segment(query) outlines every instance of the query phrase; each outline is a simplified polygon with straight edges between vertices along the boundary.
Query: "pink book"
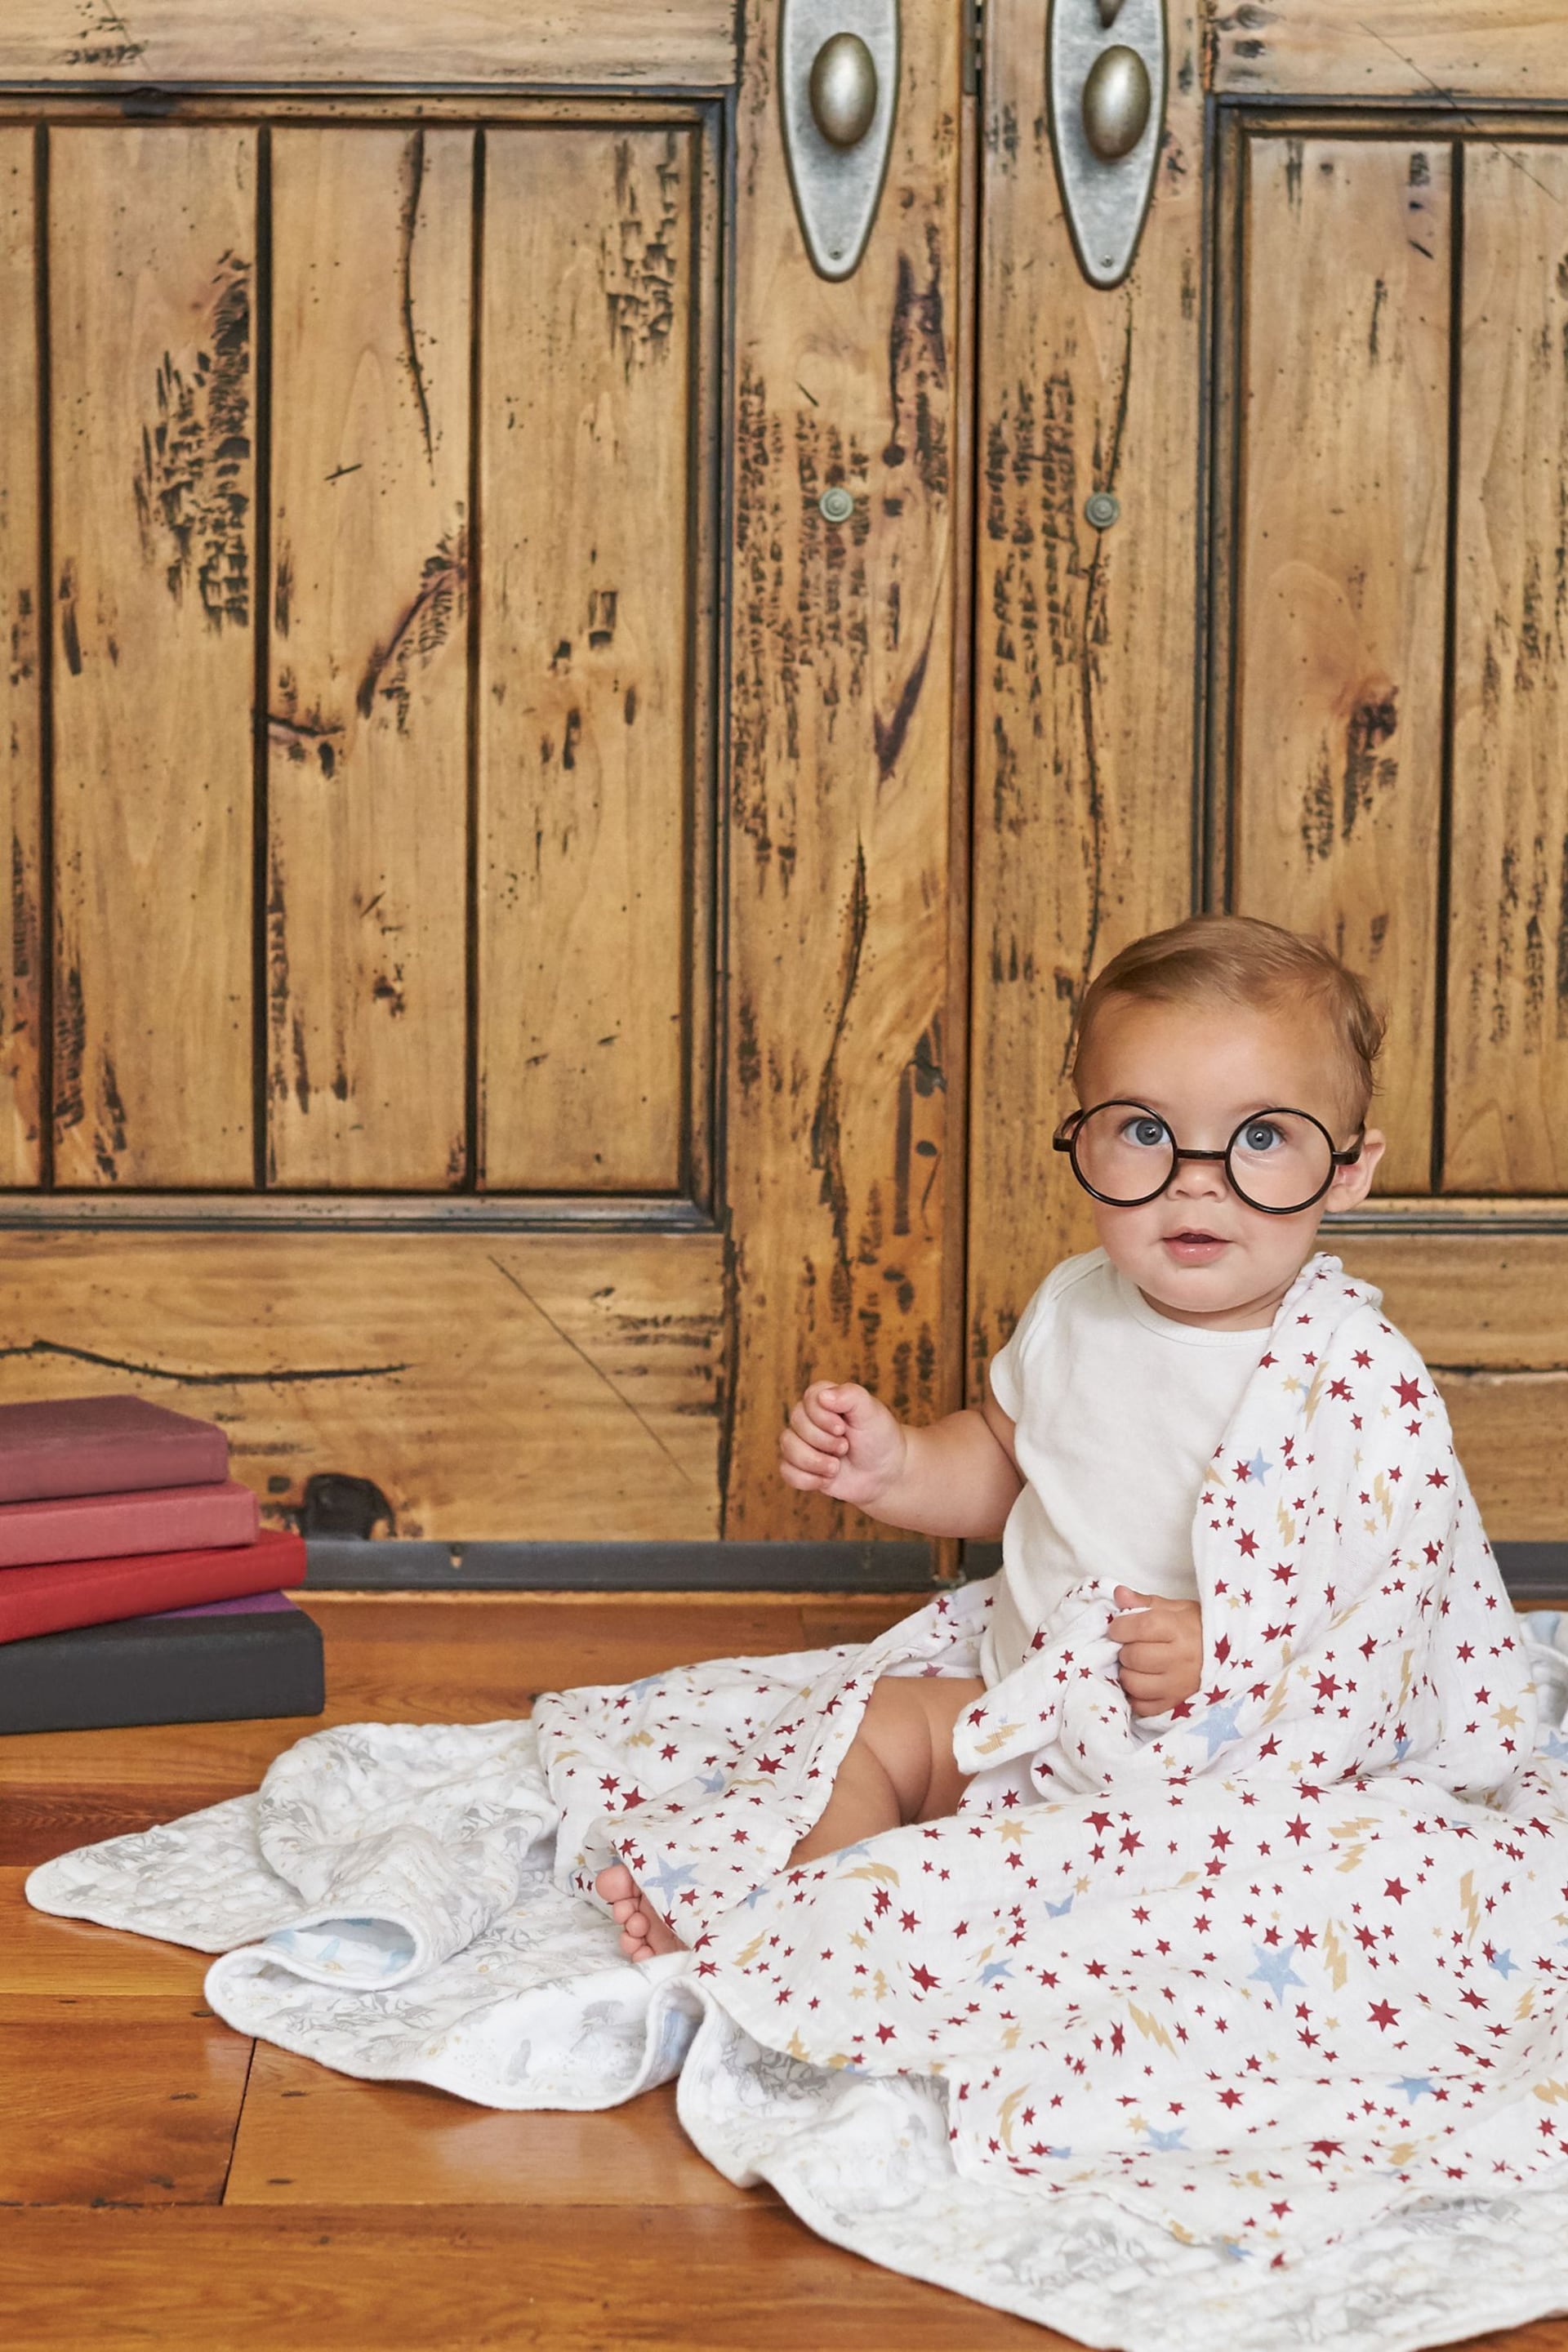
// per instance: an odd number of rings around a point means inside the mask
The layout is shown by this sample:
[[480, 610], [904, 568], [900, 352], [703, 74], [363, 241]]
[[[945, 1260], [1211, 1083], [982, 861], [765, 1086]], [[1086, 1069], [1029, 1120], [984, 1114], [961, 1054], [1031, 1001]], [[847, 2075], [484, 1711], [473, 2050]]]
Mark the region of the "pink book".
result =
[[214, 1484], [11, 1503], [0, 1507], [0, 1570], [67, 1562], [252, 1544], [258, 1531], [258, 1509], [253, 1492], [238, 1482], [226, 1479]]
[[224, 1479], [228, 1469], [226, 1437], [216, 1423], [189, 1417], [130, 1393], [0, 1404], [0, 1503], [211, 1484]]

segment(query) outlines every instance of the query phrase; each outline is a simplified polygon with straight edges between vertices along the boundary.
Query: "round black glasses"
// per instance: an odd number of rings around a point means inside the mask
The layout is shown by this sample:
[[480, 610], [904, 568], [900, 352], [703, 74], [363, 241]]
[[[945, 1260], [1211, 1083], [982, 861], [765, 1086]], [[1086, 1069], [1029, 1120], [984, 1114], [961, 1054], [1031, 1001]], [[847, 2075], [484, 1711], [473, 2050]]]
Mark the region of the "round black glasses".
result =
[[1166, 1190], [1184, 1160], [1222, 1162], [1230, 1186], [1245, 1204], [1268, 1215], [1295, 1214], [1315, 1204], [1330, 1188], [1336, 1168], [1358, 1161], [1363, 1144], [1361, 1131], [1351, 1148], [1338, 1150], [1329, 1131], [1312, 1115], [1291, 1108], [1271, 1108], [1254, 1113], [1238, 1124], [1224, 1150], [1182, 1148], [1161, 1115], [1132, 1100], [1113, 1100], [1069, 1114], [1053, 1139], [1053, 1150], [1068, 1153], [1075, 1176], [1090, 1196], [1107, 1204], [1130, 1207], [1148, 1204]]

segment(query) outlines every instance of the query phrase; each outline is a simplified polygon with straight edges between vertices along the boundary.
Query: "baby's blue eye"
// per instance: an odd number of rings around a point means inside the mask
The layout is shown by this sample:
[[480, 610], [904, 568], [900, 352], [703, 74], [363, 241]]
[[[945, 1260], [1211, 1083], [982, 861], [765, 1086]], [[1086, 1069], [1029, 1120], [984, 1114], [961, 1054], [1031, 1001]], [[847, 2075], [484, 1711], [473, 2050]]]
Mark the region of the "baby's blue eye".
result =
[[1163, 1145], [1166, 1139], [1163, 1123], [1152, 1117], [1144, 1117], [1129, 1121], [1125, 1131], [1130, 1140], [1142, 1148], [1152, 1149]]
[[1249, 1151], [1259, 1154], [1265, 1154], [1284, 1139], [1279, 1128], [1266, 1120], [1256, 1120], [1247, 1124], [1242, 1132], [1243, 1146]]

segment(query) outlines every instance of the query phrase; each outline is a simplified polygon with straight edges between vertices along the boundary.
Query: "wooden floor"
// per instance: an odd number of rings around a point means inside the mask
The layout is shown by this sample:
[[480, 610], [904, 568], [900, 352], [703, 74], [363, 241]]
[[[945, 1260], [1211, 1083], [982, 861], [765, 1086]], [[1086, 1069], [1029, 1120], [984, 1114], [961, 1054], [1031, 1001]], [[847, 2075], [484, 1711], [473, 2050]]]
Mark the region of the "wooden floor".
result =
[[[284, 1722], [0, 1740], [0, 2339], [7, 2348], [254, 2352], [330, 2343], [335, 2352], [466, 2352], [472, 2347], [599, 2352], [657, 2346], [677, 2352], [1050, 2352], [1068, 2339], [879, 2270], [812, 2236], [769, 2191], [733, 2189], [683, 2139], [668, 2089], [603, 2116], [502, 2115], [469, 2107], [432, 2089], [359, 2084], [230, 2032], [202, 2004], [202, 1956], [30, 1913], [20, 1895], [27, 1867], [73, 1844], [154, 1822], [252, 1788], [273, 1754], [314, 1724]], [[866, 1637], [901, 1612], [897, 1598], [311, 1597], [328, 1642], [329, 1722], [368, 1718], [483, 1721], [524, 1713], [531, 1692], [567, 1683], [634, 1677], [682, 1659]], [[1568, 2320], [1474, 2339], [1504, 2352], [1568, 2352]]]

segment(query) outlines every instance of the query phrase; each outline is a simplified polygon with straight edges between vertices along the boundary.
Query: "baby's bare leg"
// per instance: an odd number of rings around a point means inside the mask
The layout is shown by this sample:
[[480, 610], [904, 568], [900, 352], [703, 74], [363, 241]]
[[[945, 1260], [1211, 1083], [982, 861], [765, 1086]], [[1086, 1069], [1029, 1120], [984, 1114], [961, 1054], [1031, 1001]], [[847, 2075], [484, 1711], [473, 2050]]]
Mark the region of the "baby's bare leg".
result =
[[984, 1685], [977, 1679], [889, 1677], [877, 1682], [858, 1729], [842, 1761], [824, 1812], [793, 1852], [792, 1865], [808, 1862], [889, 1829], [953, 1813], [967, 1780], [953, 1758], [952, 1734], [960, 1713], [984, 1697]]
[[[952, 1755], [952, 1732], [960, 1711], [982, 1699], [985, 1685], [978, 1679], [885, 1677], [875, 1685], [860, 1726], [843, 1759], [823, 1815], [793, 1851], [791, 1864], [803, 1864], [897, 1826], [953, 1813], [966, 1782]], [[620, 1928], [622, 1951], [637, 1961], [680, 1948], [680, 1938], [649, 1902], [624, 1864], [616, 1863], [599, 1874], [595, 1885]]]

